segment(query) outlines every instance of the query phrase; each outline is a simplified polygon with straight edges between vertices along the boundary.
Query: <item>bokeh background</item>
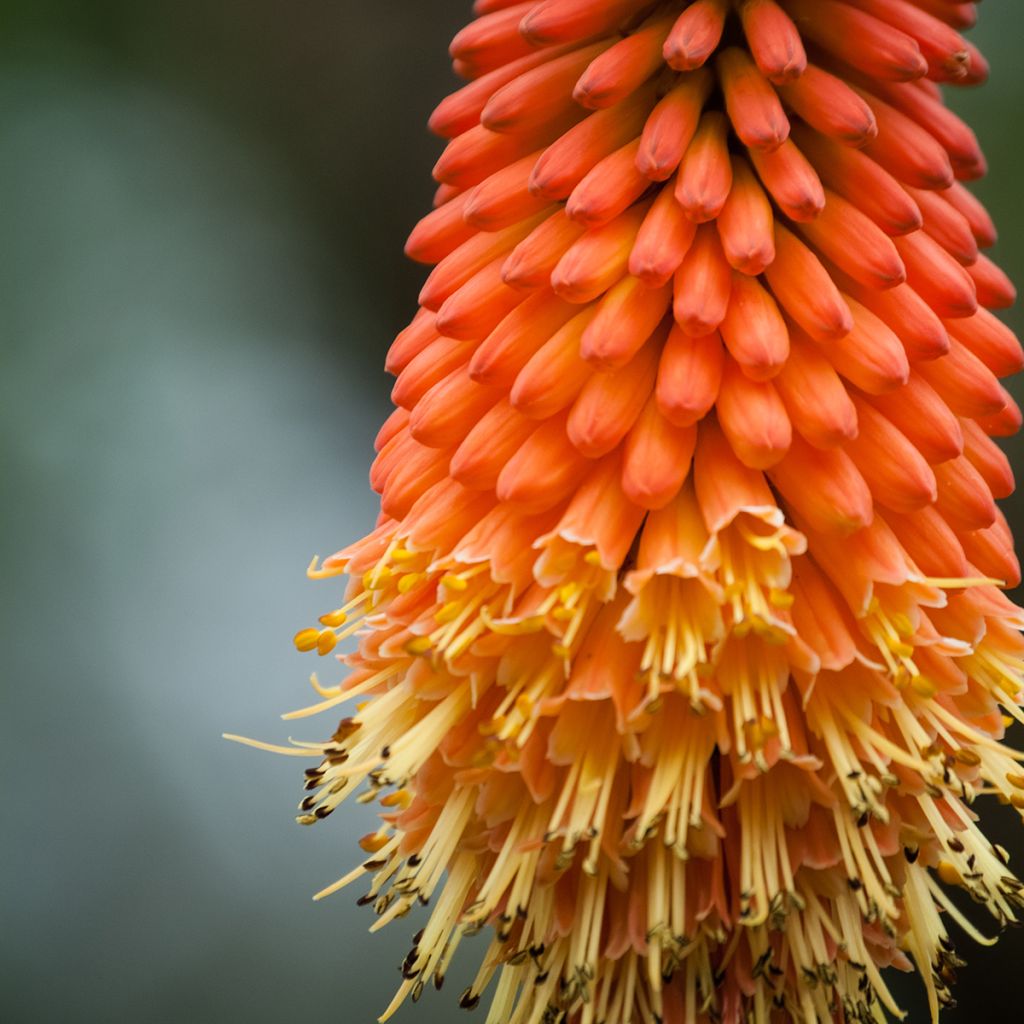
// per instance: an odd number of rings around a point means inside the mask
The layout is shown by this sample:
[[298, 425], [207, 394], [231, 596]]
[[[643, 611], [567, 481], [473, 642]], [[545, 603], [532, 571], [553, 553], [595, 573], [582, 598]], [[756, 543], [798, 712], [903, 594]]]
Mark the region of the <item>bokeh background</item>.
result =
[[[369, 812], [355, 805], [313, 830], [294, 825], [300, 765], [222, 742], [225, 729], [278, 741], [288, 730], [275, 713], [306, 703], [308, 662], [295, 655], [289, 637], [331, 602], [328, 584], [308, 584], [304, 565], [368, 530], [376, 510], [366, 480], [374, 432], [388, 411], [383, 352], [411, 313], [423, 272], [400, 255], [405, 235], [430, 202], [429, 170], [441, 146], [424, 131], [428, 112], [455, 85], [444, 56], [448, 41], [468, 16], [468, 0], [88, 0], [0, 0], [0, 541], [3, 587], [0, 747], [0, 1019], [10, 1024], [315, 1020], [370, 1023], [386, 1005], [415, 924], [405, 920], [369, 938], [370, 912], [353, 907], [354, 891], [315, 905], [309, 895], [354, 864]], [[992, 175], [977, 188], [1003, 230], [996, 257], [1024, 282], [1024, 206], [1021, 202], [1024, 3], [989, 0], [975, 36], [994, 66], [991, 84], [954, 99], [983, 139]], [[1021, 1018], [1015, 984], [1024, 933], [1012, 933], [994, 950], [972, 950], [948, 1022]], [[397, 1018], [427, 1024], [455, 1019], [459, 977]], [[1004, 841], [1024, 864], [1024, 837], [1003, 818]], [[913, 1019], [925, 1020], [915, 984], [904, 988]]]

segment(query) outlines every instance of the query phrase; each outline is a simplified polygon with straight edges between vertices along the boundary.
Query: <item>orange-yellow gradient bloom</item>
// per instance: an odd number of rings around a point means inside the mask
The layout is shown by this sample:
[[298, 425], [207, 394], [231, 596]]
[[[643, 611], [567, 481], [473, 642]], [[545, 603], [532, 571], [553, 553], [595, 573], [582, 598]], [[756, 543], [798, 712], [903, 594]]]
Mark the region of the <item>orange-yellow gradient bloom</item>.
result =
[[1017, 338], [992, 312], [1013, 302], [1013, 286], [982, 251], [995, 240], [991, 220], [964, 184], [986, 169], [973, 133], [943, 104], [942, 88], [982, 82], [987, 64], [960, 32], [974, 23], [975, 3], [952, 0], [476, 0], [476, 18], [450, 45], [455, 69], [468, 82], [436, 108], [430, 127], [448, 142], [436, 166], [437, 204], [411, 233], [407, 254], [433, 267], [419, 295], [420, 309], [388, 353], [396, 410], [381, 430], [370, 479], [383, 508], [375, 532], [309, 570], [336, 590], [335, 609], [295, 637], [299, 649], [340, 655], [348, 674], [293, 717], [333, 715], [324, 741], [276, 748], [310, 760], [300, 822], [323, 820], [350, 794], [382, 806], [380, 829], [360, 840], [367, 859], [320, 895], [359, 879], [380, 926], [428, 903], [385, 1021], [404, 1000], [442, 982], [462, 939], [484, 929], [479, 974], [459, 1000], [494, 1024], [711, 1024], [883, 1021], [899, 1016], [885, 969], [918, 970], [935, 1017], [959, 967], [950, 932], [982, 938], [1021, 916], [1022, 887], [977, 822], [988, 796], [1024, 809], [1024, 771], [1003, 733], [1021, 713], [1024, 615], [1002, 593], [1021, 579], [1008, 526], [995, 503], [1014, 487], [1008, 462], [993, 439], [1016, 431], [1022, 415], [999, 380], [1023, 365]]

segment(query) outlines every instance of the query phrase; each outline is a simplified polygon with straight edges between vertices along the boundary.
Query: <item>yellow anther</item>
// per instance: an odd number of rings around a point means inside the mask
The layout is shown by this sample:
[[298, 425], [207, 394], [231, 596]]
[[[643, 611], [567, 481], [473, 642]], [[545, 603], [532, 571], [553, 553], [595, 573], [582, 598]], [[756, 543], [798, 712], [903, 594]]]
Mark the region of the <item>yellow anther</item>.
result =
[[551, 613], [552, 618], [558, 621], [567, 621], [572, 619], [575, 613], [572, 609], [564, 607], [556, 607]]
[[780, 646], [787, 644], [791, 637], [782, 629], [773, 624], [764, 622], [758, 619], [754, 619], [754, 627], [758, 635], [762, 637], [765, 642], [773, 645]]
[[937, 867], [937, 873], [941, 881], [947, 885], [954, 885], [959, 886], [963, 884], [963, 880], [961, 874], [954, 864], [946, 860], [941, 860]]
[[397, 586], [399, 593], [406, 594], [426, 578], [426, 573], [406, 573], [400, 576]]
[[415, 656], [426, 654], [432, 648], [432, 643], [429, 636], [418, 636], [408, 641], [404, 646], [406, 653]]
[[966, 766], [973, 767], [978, 766], [981, 762], [981, 758], [975, 751], [965, 748], [960, 748], [953, 755], [955, 760], [959, 763]]
[[319, 655], [322, 656], [326, 655], [332, 651], [336, 645], [337, 641], [337, 636], [331, 629], [325, 629], [320, 631], [317, 637], [316, 648]]
[[569, 648], [565, 644], [559, 643], [554, 643], [551, 648], [554, 655], [561, 658], [565, 658], [569, 656], [570, 652]]
[[412, 561], [417, 557], [418, 553], [414, 552], [400, 546], [391, 552], [390, 559], [394, 562], [400, 564], [406, 563]]
[[485, 605], [480, 612], [480, 617], [489, 630], [500, 635], [521, 635], [541, 630], [545, 624], [545, 617], [541, 615], [527, 616], [521, 619], [494, 620]]
[[463, 607], [463, 602], [455, 600], [447, 602], [435, 613], [434, 618], [438, 623], [443, 624], [454, 621], [459, 615]]
[[777, 608], [788, 609], [794, 604], [795, 597], [792, 593], [772, 586], [769, 591], [769, 600], [772, 605]]
[[298, 650], [302, 652], [308, 652], [317, 648], [319, 635], [320, 631], [314, 628], [307, 628], [296, 633], [293, 639], [293, 643]]
[[440, 580], [441, 585], [451, 590], [458, 591], [465, 591], [469, 585], [467, 580], [456, 574], [452, 573], [446, 573]]
[[359, 846], [367, 853], [374, 853], [380, 850], [388, 843], [389, 839], [387, 835], [375, 832], [363, 836], [358, 841]]
[[1011, 795], [1010, 800], [1011, 805], [1016, 809], [1020, 810], [1024, 810], [1024, 794], [1016, 794]]
[[362, 579], [363, 585], [367, 590], [374, 590], [383, 588], [390, 580], [394, 574], [392, 570], [386, 566], [379, 566], [365, 572]]
[[380, 801], [381, 805], [385, 807], [397, 807], [401, 809], [407, 808], [412, 803], [412, 793], [407, 789], [400, 789], [385, 795]]
[[892, 652], [899, 657], [906, 658], [911, 658], [914, 653], [914, 646], [902, 642], [890, 641], [889, 646]]
[[913, 636], [915, 632], [913, 624], [908, 616], [902, 613], [896, 613], [890, 616], [890, 621], [893, 627], [898, 634], [905, 637]]
[[936, 695], [937, 689], [928, 679], [922, 676], [917, 676], [910, 683], [911, 689], [919, 696], [928, 700]]
[[534, 701], [526, 695], [522, 694], [515, 700], [515, 707], [517, 711], [524, 719], [530, 717], [534, 706]]
[[484, 736], [492, 736], [499, 732], [506, 722], [506, 717], [502, 715], [497, 715], [488, 720], [484, 720], [479, 724], [478, 729], [479, 733]]
[[1013, 773], [1007, 773], [1006, 778], [1009, 783], [1016, 788], [1020, 789], [1024, 789], [1024, 775]]
[[339, 608], [320, 616], [319, 621], [326, 627], [335, 628], [341, 626], [347, 621], [348, 617], [344, 610]]
[[[997, 681], [998, 686], [1011, 697], [1015, 697], [1019, 691], [1021, 685], [1019, 680], [1005, 676], [1000, 676]], [[1005, 724], [1009, 725], [1012, 721], [1012, 719]]]
[[471, 761], [472, 767], [479, 768], [488, 767], [493, 764], [495, 757], [495, 750], [499, 745], [495, 740], [489, 739], [473, 757]]
[[560, 586], [557, 591], [558, 596], [558, 600], [564, 603], [568, 601], [578, 593], [580, 589], [579, 585], [573, 582], [569, 582]]
[[584, 556], [584, 560], [589, 566], [602, 567], [602, 560], [600, 554], [597, 550], [591, 550]]

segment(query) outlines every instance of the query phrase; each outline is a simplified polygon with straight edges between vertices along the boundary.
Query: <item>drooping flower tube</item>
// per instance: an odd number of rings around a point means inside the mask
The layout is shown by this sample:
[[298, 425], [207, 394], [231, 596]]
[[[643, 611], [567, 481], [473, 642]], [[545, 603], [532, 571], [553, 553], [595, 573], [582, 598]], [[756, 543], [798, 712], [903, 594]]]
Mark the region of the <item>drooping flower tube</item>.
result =
[[984, 795], [1024, 809], [1024, 769], [1003, 733], [1021, 714], [1024, 615], [1002, 592], [1021, 580], [1008, 525], [994, 501], [1012, 492], [1012, 470], [995, 440], [1017, 430], [1022, 415], [999, 379], [1022, 368], [1020, 344], [993, 312], [1013, 302], [1013, 286], [983, 251], [996, 237], [987, 213], [963, 184], [986, 170], [975, 136], [943, 103], [941, 88], [982, 82], [987, 64], [960, 32], [974, 23], [975, 3], [954, 0], [476, 0], [476, 19], [452, 41], [454, 68], [468, 83], [442, 102], [429, 123], [448, 142], [435, 168], [436, 206], [412, 231], [407, 254], [432, 266], [415, 316], [388, 353], [396, 410], [381, 429], [370, 479], [383, 509], [374, 532], [308, 571], [346, 590], [337, 607], [294, 638], [299, 650], [340, 654], [348, 675], [290, 718], [347, 711], [325, 740], [270, 748], [311, 759], [299, 822], [323, 820], [349, 795], [382, 805], [380, 827], [360, 841], [367, 858], [319, 896], [361, 879], [381, 926], [428, 902], [431, 910], [402, 967], [402, 986], [381, 1019], [443, 978], [463, 938], [486, 928], [492, 937], [461, 1006], [489, 1003], [488, 1024], [668, 1024], [883, 1021], [899, 1015], [884, 968], [920, 971], [934, 1018], [951, 997], [954, 928], [983, 939], [987, 930], [950, 893], [962, 888], [1001, 926], [1020, 918], [1023, 888], [977, 822]]

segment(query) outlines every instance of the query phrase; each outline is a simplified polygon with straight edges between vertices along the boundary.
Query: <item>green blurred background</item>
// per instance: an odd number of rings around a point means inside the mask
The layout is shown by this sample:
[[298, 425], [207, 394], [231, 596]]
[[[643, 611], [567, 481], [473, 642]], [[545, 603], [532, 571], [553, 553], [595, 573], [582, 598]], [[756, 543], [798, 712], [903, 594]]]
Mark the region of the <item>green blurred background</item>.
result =
[[[365, 481], [375, 429], [388, 410], [382, 355], [411, 313], [423, 271], [402, 259], [403, 237], [430, 202], [429, 169], [441, 146], [423, 128], [430, 109], [454, 84], [444, 55], [449, 39], [468, 17], [468, 0], [244, 0], [3, 0], [0, 4], [0, 438], [4, 591], [0, 787], [0, 1020], [10, 1022], [372, 1021], [388, 1002], [415, 923], [401, 922], [367, 939], [371, 913], [353, 907], [354, 891], [314, 906], [308, 896], [351, 866], [371, 812], [355, 805], [314, 830], [294, 825], [298, 764], [225, 744], [224, 729], [279, 740], [288, 730], [275, 713], [308, 702], [307, 662], [293, 652], [290, 635], [332, 602], [330, 584], [309, 584], [302, 571], [313, 553], [328, 554], [371, 527], [376, 505]], [[1024, 282], [1024, 207], [1019, 198], [1024, 122], [1024, 4], [989, 0], [975, 36], [994, 65], [992, 83], [955, 100], [982, 138], [992, 175], [977, 187], [1003, 231], [996, 258]], [[995, 950], [972, 950], [949, 1022], [1020, 1013], [1013, 974], [1024, 953], [1024, 935], [1015, 932]], [[402, 1013], [399, 1022], [457, 1020], [458, 976]], [[917, 1021], [923, 1008], [914, 985], [903, 988]], [[1024, 834], [1004, 839], [1024, 865]]]

